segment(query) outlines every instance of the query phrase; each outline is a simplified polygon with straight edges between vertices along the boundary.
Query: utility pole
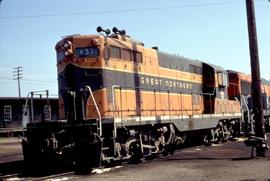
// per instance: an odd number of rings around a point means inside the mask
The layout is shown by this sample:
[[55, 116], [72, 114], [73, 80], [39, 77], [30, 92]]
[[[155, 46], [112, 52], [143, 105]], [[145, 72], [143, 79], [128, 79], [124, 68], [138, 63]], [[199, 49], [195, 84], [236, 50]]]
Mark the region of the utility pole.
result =
[[21, 79], [23, 74], [22, 73], [22, 67], [20, 66], [18, 67], [13, 68], [13, 78], [14, 76], [13, 80], [18, 80], [18, 88], [19, 98], [21, 98], [20, 82], [20, 78]]
[[[265, 133], [264, 122], [262, 104], [261, 82], [260, 73], [259, 57], [258, 50], [257, 38], [256, 27], [255, 15], [254, 4], [253, 0], [246, 0], [247, 23], [248, 25], [249, 40], [250, 56], [252, 83], [251, 88], [251, 92], [253, 104], [253, 108], [255, 124], [255, 136], [260, 138], [265, 139]], [[260, 157], [264, 157], [265, 155], [265, 150], [266, 149], [261, 146], [256, 146], [256, 155]]]

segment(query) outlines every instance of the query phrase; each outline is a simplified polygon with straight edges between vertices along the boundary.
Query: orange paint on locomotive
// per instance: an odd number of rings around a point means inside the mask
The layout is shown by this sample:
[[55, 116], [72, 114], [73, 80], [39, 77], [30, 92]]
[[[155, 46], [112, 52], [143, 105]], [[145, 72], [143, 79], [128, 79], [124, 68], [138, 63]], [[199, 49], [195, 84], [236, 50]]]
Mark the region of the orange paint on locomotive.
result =
[[[65, 38], [56, 45], [57, 52], [66, 51], [63, 47], [65, 42], [69, 41], [72, 45], [71, 50], [73, 53], [72, 55], [58, 58], [58, 74], [65, 70], [66, 66], [70, 64], [83, 69], [99, 69], [123, 73], [140, 74], [139, 85], [154, 86], [163, 86], [172, 89], [181, 86], [181, 90], [193, 90], [192, 83], [196, 83], [202, 85], [202, 75], [183, 71], [164, 68], [159, 66], [159, 62], [156, 49], [146, 48], [140, 44], [129, 41], [123, 41], [123, 37], [116, 39], [99, 35], [93, 36], [85, 36], [77, 35]], [[193, 95], [189, 93], [183, 93], [159, 92], [159, 90], [139, 90], [139, 95], [135, 90], [135, 85], [130, 91], [125, 87], [117, 88], [112, 92], [112, 87], [104, 87], [94, 92], [94, 96], [101, 114], [102, 118], [121, 117], [146, 116], [177, 115], [191, 115], [204, 113], [204, 101], [203, 96], [199, 94]], [[213, 103], [214, 113], [239, 113], [240, 109], [239, 102], [226, 99], [216, 99]], [[112, 46], [124, 49], [141, 55], [142, 62], [136, 62], [119, 58], [114, 58], [109, 54], [113, 54], [110, 49]], [[98, 47], [99, 51], [99, 56], [90, 58], [86, 57], [77, 57], [74, 54], [75, 49], [79, 47], [88, 47], [93, 46]], [[87, 103], [87, 118], [89, 119], [98, 117], [94, 105], [93, 100], [89, 96]], [[217, 76], [215, 73], [215, 81], [214, 85], [218, 88]], [[112, 94], [114, 94], [114, 104], [112, 101]], [[189, 83], [179, 83], [179, 81], [185, 81]], [[64, 109], [64, 106], [60, 106], [60, 109]], [[113, 79], [117, 79], [117, 77], [110, 77]], [[66, 111], [60, 110], [62, 113]]]

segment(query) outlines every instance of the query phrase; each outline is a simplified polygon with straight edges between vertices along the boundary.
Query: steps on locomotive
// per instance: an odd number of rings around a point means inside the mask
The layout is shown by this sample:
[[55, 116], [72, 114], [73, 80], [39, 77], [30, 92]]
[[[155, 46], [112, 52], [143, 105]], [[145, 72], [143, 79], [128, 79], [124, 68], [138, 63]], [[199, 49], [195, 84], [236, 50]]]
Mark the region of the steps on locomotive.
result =
[[115, 162], [119, 160], [119, 159], [115, 153], [115, 147], [114, 143], [115, 145], [114, 137], [108, 137], [103, 139], [103, 145], [101, 151], [101, 159], [102, 163], [100, 163], [104, 165], [111, 164], [113, 162]]
[[113, 150], [114, 146], [114, 137], [106, 137], [104, 138], [103, 139], [103, 143], [102, 150], [103, 154], [113, 156], [114, 154], [114, 148]]

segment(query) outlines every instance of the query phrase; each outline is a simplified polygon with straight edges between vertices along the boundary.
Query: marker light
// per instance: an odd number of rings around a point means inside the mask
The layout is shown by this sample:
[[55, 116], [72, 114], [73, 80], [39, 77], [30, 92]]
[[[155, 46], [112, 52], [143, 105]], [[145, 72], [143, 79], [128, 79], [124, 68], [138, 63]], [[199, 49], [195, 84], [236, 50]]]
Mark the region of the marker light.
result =
[[91, 42], [93, 45], [98, 46], [100, 45], [100, 41], [97, 39], [92, 39]]
[[70, 48], [72, 44], [71, 43], [70, 41], [66, 41], [64, 44], [65, 49], [66, 48]]

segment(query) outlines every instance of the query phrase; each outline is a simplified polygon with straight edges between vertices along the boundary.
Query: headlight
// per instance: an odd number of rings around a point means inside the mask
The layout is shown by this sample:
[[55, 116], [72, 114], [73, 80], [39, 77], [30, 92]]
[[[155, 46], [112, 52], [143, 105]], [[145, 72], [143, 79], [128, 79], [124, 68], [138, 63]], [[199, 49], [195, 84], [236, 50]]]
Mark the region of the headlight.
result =
[[68, 56], [72, 54], [73, 53], [69, 50], [67, 50], [64, 52], [65, 56]]

